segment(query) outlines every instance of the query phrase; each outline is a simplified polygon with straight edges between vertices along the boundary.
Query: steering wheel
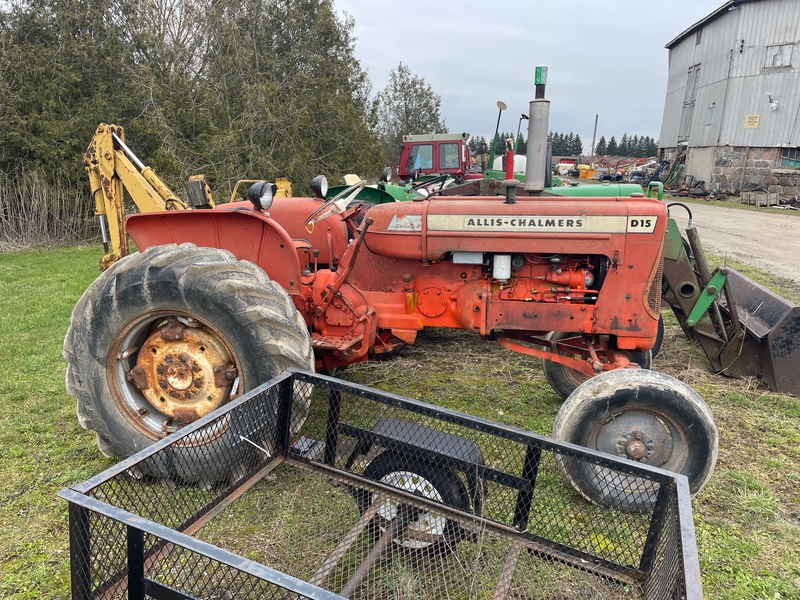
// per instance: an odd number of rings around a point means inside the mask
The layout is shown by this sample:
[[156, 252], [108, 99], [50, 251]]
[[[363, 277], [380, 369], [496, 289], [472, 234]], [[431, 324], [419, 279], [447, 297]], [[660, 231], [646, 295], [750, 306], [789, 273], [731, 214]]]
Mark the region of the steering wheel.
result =
[[306, 227], [310, 227], [319, 221], [328, 217], [334, 214], [340, 214], [344, 212], [349, 204], [354, 198], [366, 185], [367, 180], [361, 180], [356, 183], [347, 187], [334, 197], [327, 200], [307, 218], [305, 223]]
[[440, 192], [444, 187], [448, 180], [451, 176], [448, 174], [442, 174], [425, 181], [412, 183], [411, 189], [414, 190], [425, 189], [429, 191], [431, 195], [435, 195], [435, 193]]

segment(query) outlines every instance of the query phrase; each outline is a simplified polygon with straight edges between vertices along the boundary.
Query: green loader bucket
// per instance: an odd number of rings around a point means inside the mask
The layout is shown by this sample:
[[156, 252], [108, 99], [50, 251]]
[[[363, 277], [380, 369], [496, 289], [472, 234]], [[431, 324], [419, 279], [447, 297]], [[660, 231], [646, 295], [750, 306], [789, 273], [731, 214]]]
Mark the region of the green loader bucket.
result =
[[720, 302], [721, 309], [733, 320], [737, 315], [747, 334], [744, 345], [739, 348], [731, 347], [727, 349], [729, 354], [737, 353], [738, 357], [730, 356], [730, 363], [724, 359], [722, 364], [730, 364], [725, 373], [734, 376], [759, 375], [770, 388], [779, 392], [800, 396], [800, 308], [735, 270], [727, 267], [727, 282], [733, 302], [727, 299]]

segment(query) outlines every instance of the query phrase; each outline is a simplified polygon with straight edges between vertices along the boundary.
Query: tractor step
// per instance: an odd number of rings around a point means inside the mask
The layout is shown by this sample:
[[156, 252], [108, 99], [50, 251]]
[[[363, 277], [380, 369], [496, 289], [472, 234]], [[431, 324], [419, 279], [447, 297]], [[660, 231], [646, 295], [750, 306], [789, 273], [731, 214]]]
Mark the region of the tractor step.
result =
[[352, 349], [361, 343], [363, 336], [360, 336], [352, 338], [345, 338], [330, 336], [324, 336], [314, 333], [311, 336], [311, 345], [314, 350], [328, 350], [347, 351]]

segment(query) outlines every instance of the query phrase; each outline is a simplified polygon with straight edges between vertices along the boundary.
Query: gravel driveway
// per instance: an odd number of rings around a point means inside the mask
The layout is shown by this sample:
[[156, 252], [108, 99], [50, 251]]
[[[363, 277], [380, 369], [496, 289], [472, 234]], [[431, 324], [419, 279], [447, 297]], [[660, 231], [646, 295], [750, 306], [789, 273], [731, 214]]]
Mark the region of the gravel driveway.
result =
[[[779, 275], [800, 285], [800, 216], [788, 213], [762, 212], [735, 209], [707, 204], [686, 203], [692, 213], [692, 223], [697, 229], [704, 247], [708, 251]], [[673, 207], [669, 212], [683, 230], [687, 224], [687, 214], [681, 207]]]

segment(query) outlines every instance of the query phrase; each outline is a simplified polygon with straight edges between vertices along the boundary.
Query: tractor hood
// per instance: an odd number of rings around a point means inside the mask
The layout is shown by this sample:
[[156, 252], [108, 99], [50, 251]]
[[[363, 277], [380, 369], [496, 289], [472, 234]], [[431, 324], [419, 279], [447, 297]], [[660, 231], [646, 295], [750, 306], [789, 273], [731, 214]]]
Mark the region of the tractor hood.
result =
[[610, 257], [623, 255], [629, 233], [634, 240], [651, 244], [656, 252], [661, 244], [652, 244], [652, 235], [662, 240], [666, 224], [666, 206], [657, 200], [646, 198], [598, 198], [518, 197], [515, 204], [506, 204], [503, 197], [437, 197], [427, 201], [384, 204], [370, 209], [369, 216], [374, 220], [365, 236], [365, 243], [371, 252], [396, 259], [440, 261], [450, 252], [525, 253], [605, 254]]

